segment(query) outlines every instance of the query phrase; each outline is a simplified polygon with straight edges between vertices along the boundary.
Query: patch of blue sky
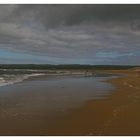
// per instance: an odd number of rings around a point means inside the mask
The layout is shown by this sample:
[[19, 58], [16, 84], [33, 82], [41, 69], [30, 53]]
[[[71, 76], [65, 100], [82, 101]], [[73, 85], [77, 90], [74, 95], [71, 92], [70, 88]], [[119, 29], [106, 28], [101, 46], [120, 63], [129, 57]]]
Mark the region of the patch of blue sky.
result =
[[113, 62], [120, 61], [124, 59], [130, 58], [132, 57], [131, 61], [132, 60], [133, 62], [133, 57], [135, 57], [139, 58], [140, 56], [140, 51], [121, 52], [115, 51], [101, 51], [97, 52], [95, 56], [91, 57], [93, 58], [87, 56], [87, 58], [82, 58], [82, 55], [81, 57], [76, 59], [77, 58], [68, 58], [48, 56], [46, 53], [46, 55], [42, 54], [44, 55], [33, 53], [25, 52], [13, 50], [7, 49], [2, 49], [1, 47], [0, 52], [0, 63], [3, 64], [112, 64]]
[[126, 53], [114, 51], [105, 52], [107, 51], [99, 51], [101, 52], [97, 52], [96, 55], [97, 58], [112, 58], [113, 59], [123, 57], [130, 56], [132, 56], [136, 53], [132, 52], [127, 52], [129, 53], [124, 52]]
[[5, 64], [3, 63], [10, 64], [86, 64], [91, 63], [91, 59], [83, 59], [81, 58], [82, 59], [66, 58], [52, 57], [45, 55], [40, 55], [32, 53], [33, 54], [31, 54], [27, 52], [16, 51], [7, 49], [0, 49], [0, 63]]
[[16, 51], [13, 51], [4, 49], [0, 49], [0, 62], [2, 63], [6, 62], [7, 63], [58, 63], [56, 62], [61, 61], [57, 58], [52, 58], [54, 57], [50, 58], [52, 57], [38, 55], [32, 54], [28, 53], [30, 54], [26, 53], [28, 52], [24, 53]]

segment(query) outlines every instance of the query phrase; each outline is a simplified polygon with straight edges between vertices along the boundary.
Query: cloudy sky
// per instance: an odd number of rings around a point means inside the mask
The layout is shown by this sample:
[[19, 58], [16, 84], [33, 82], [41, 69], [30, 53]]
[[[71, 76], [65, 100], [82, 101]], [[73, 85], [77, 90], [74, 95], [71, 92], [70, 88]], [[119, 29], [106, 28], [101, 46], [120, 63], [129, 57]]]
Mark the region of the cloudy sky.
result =
[[0, 63], [12, 64], [13, 63], [31, 63], [64, 64], [126, 64], [135, 65], [140, 64], [140, 5], [98, 5], [95, 4], [91, 5], [0, 5]]

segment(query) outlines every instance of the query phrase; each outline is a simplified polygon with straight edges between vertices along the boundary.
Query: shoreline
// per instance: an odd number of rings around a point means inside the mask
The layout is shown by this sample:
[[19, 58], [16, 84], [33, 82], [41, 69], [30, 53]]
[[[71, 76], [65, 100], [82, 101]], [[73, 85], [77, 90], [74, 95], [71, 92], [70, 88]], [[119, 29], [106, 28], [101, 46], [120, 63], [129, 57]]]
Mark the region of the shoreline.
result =
[[[63, 119], [61, 129], [60, 128], [56, 128], [56, 130], [52, 130], [50, 131], [50, 135], [82, 135], [105, 136], [115, 136], [136, 135], [140, 135], [140, 114], [139, 110], [140, 102], [139, 88], [140, 84], [140, 75], [127, 71], [129, 72], [125, 72], [125, 74], [127, 73], [128, 75], [124, 77], [114, 78], [110, 79], [104, 82], [110, 83], [116, 86], [115, 90], [113, 90], [111, 95], [108, 99], [100, 100], [92, 100], [87, 102], [84, 106], [69, 113]], [[124, 72], [113, 72], [116, 73], [124, 73]]]
[[[73, 110], [77, 108], [81, 108], [85, 102], [91, 99], [104, 98], [104, 96], [108, 96], [104, 91], [108, 90], [112, 88], [110, 84], [106, 84], [98, 81], [98, 77], [92, 78], [62, 78], [59, 77], [55, 79], [51, 80], [45, 78], [45, 80], [41, 79], [39, 75], [39, 78], [35, 77], [35, 80], [30, 80], [9, 86], [1, 88], [0, 90], [1, 94], [0, 103], [0, 121], [1, 125], [0, 130], [0, 135], [49, 135], [50, 130], [60, 126], [61, 128], [61, 121], [67, 112], [71, 112]], [[100, 80], [105, 78], [99, 78]], [[102, 88], [101, 90], [98, 88]]]
[[[47, 108], [46, 95], [45, 91], [41, 90], [36, 91], [37, 87], [33, 90], [35, 93], [27, 89], [35, 85], [34, 81], [30, 86], [25, 82], [23, 87], [21, 86], [22, 84], [14, 86], [15, 94], [12, 89], [12, 95], [10, 89], [8, 95], [3, 94], [5, 97], [1, 99], [2, 103], [0, 107], [1, 111], [0, 117], [1, 117], [0, 121], [2, 125], [1, 130], [0, 135], [22, 135], [26, 136], [26, 135], [55, 136], [59, 135], [64, 136], [107, 136], [105, 135], [111, 136], [118, 135], [116, 136], [122, 135], [120, 136], [129, 135], [140, 135], [140, 115], [139, 108], [140, 104], [139, 101], [140, 97], [139, 93], [140, 79], [140, 75], [136, 74], [131, 71], [106, 71], [105, 73], [111, 73], [120, 75], [125, 74], [125, 76], [115, 77], [110, 77], [105, 80], [101, 80], [100, 82], [111, 84], [116, 88], [110, 91], [108, 98], [98, 99], [94, 99], [88, 100], [77, 108], [74, 108], [60, 112], [55, 116], [49, 118], [48, 113], [43, 109]], [[42, 79], [44, 76], [31, 77], [26, 80], [34, 80], [34, 78], [38, 80]], [[21, 107], [25, 105], [19, 101], [23, 101], [23, 98], [26, 104], [26, 108], [22, 108]], [[11, 108], [11, 104], [15, 106], [16, 101], [18, 104], [17, 108]], [[23, 95], [17, 92], [25, 88], [25, 91], [22, 91]], [[11, 126], [15, 126], [15, 131], [10, 130]], [[50, 94], [52, 99], [56, 96]], [[40, 95], [38, 95], [38, 91], [42, 91]], [[38, 114], [42, 119], [38, 120]], [[53, 103], [52, 101], [48, 99], [49, 103]], [[9, 129], [8, 126], [9, 126], [8, 122], [11, 124]], [[23, 111], [21, 109], [25, 109], [25, 112]], [[60, 89], [66, 89], [61, 87]], [[7, 103], [9, 104], [5, 104], [5, 100]], [[31, 120], [30, 117], [34, 117]], [[3, 126], [5, 130], [2, 130]], [[45, 80], [47, 77], [45, 75]], [[55, 84], [58, 85], [59, 82]], [[67, 101], [65, 105], [63, 106], [67, 105]], [[20, 114], [23, 113], [23, 112], [26, 114]], [[25, 113], [29, 114], [29, 116]], [[11, 119], [13, 120], [11, 123]], [[81, 96], [78, 97], [81, 98]]]

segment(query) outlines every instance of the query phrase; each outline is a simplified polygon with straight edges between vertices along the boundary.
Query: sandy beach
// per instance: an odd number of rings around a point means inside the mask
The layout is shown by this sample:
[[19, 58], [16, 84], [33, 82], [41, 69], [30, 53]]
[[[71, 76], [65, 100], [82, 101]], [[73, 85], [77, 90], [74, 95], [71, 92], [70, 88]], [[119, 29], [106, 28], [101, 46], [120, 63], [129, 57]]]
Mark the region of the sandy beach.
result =
[[[0, 135], [80, 135], [84, 136], [97, 135], [140, 135], [140, 114], [139, 110], [140, 102], [139, 103], [140, 95], [139, 96], [140, 90], [139, 88], [140, 84], [140, 77], [137, 73], [133, 72], [125, 71], [111, 71], [111, 73], [118, 74], [128, 74], [123, 77], [107, 79], [101, 80], [105, 81], [99, 83], [92, 78], [80, 80], [76, 79], [64, 79], [59, 77], [54, 80], [48, 80], [47, 85], [46, 84], [46, 80], [28, 80], [24, 82], [9, 86], [1, 87], [0, 92], [1, 92], [0, 99]], [[74, 92], [76, 90], [81, 95], [76, 96]], [[78, 82], [79, 86], [75, 86]], [[99, 96], [96, 96], [100, 94], [98, 93], [103, 93]], [[93, 96], [93, 89], [95, 93]], [[68, 92], [68, 89], [72, 89]], [[66, 96], [65, 93], [69, 93]], [[112, 84], [113, 88], [110, 87]]]
[[116, 88], [111, 95], [110, 98], [103, 100], [90, 101], [86, 103], [86, 105], [81, 108], [71, 112], [63, 120], [63, 127], [55, 130], [55, 131], [51, 130], [51, 134], [60, 135], [78, 135], [109, 136], [125, 136], [140, 135], [140, 113], [139, 109], [140, 105], [140, 88], [139, 90], [140, 84], [140, 75], [129, 71], [115, 71], [112, 73], [124, 73], [128, 75], [128, 76], [109, 80], [105, 81], [111, 83], [116, 86]]

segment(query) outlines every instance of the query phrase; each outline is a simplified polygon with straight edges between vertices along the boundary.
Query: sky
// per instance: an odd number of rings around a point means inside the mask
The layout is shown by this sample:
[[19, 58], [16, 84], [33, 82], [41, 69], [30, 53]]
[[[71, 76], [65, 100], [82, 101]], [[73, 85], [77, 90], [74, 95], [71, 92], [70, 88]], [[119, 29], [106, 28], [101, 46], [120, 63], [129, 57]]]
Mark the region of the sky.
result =
[[84, 4], [85, 5], [78, 4], [64, 5], [58, 4], [60, 5], [31, 5], [16, 5], [13, 4], [9, 5], [0, 5], [0, 64], [81, 64], [104, 65], [110, 65], [114, 64], [119, 65], [139, 65], [140, 63], [140, 5], [102, 5], [92, 4], [88, 5]]

